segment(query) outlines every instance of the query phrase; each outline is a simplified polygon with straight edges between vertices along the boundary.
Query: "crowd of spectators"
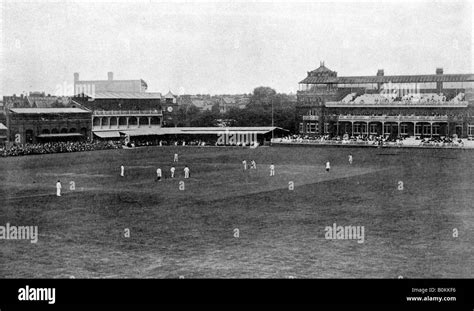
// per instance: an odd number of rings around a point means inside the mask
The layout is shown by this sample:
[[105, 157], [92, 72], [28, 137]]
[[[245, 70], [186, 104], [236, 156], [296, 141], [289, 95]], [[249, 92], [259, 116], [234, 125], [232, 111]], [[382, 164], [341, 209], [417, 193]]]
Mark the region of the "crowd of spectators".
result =
[[347, 135], [341, 136], [322, 135], [318, 136], [296, 135], [287, 136], [282, 138], [276, 139], [277, 142], [306, 143], [323, 144], [341, 144], [364, 145], [372, 145], [385, 146], [383, 145], [398, 146], [408, 145], [415, 146], [438, 147], [463, 147], [464, 143], [463, 140], [456, 137], [439, 136], [435, 137], [412, 137], [387, 135], [383, 136], [379, 135], [367, 135], [351, 136]]
[[6, 147], [0, 147], [0, 157], [15, 156], [19, 156], [37, 154], [64, 153], [69, 152], [75, 152], [99, 150], [112, 149], [118, 149], [122, 148], [121, 142], [108, 141], [104, 142], [100, 141], [83, 141], [79, 142], [54, 142], [31, 144], [15, 144], [8, 148]]

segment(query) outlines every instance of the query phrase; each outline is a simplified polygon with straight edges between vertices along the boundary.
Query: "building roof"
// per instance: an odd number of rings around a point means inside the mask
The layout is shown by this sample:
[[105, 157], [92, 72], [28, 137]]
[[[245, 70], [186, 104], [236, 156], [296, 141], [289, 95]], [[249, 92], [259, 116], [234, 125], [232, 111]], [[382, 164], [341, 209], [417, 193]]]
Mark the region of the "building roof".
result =
[[70, 98], [66, 97], [46, 96], [33, 96], [31, 95], [26, 97], [28, 102], [31, 107], [40, 108], [51, 108], [53, 104], [58, 103], [62, 104], [63, 105], [68, 105], [70, 102]]
[[14, 113], [23, 114], [52, 114], [71, 113], [90, 113], [92, 112], [83, 109], [77, 108], [10, 108], [9, 110]]
[[102, 138], [120, 137], [121, 134], [132, 136], [170, 135], [175, 135], [179, 134], [184, 135], [201, 135], [203, 134], [216, 135], [225, 134], [227, 130], [230, 133], [238, 133], [243, 134], [247, 133], [264, 134], [268, 133], [274, 130], [287, 131], [287, 130], [277, 127], [184, 127], [164, 128], [158, 127], [156, 128], [140, 128], [127, 130], [113, 131], [94, 131], [94, 134]]
[[171, 99], [175, 98], [175, 96], [169, 89], [169, 91], [164, 97], [167, 99]]
[[96, 92], [93, 94], [84, 94], [94, 99], [161, 99], [162, 97], [161, 93], [157, 92]]
[[93, 134], [101, 138], [120, 138], [120, 136], [121, 136], [119, 131], [94, 131]]
[[404, 75], [382, 76], [355, 76], [337, 77], [315, 76], [309, 76], [298, 83], [311, 84], [329, 84], [333, 83], [344, 84], [378, 83], [415, 83], [438, 82], [453, 82], [474, 81], [474, 74], [434, 74], [430, 75]]
[[82, 134], [78, 133], [57, 133], [53, 134], [41, 134], [36, 136], [40, 138], [57, 137], [78, 137], [83, 136]]
[[8, 128], [2, 123], [0, 123], [0, 130], [7, 130]]

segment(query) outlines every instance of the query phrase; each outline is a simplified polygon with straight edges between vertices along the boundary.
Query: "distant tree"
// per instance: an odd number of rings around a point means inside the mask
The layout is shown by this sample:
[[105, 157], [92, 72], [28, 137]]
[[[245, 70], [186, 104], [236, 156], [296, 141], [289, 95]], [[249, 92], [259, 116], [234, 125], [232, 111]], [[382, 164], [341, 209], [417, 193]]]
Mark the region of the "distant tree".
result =
[[196, 118], [191, 121], [191, 126], [198, 127], [213, 127], [217, 126], [217, 119], [219, 119], [219, 114], [209, 110], [200, 113]]
[[276, 94], [275, 90], [269, 87], [267, 87], [262, 86], [254, 89], [252, 96], [251, 96], [249, 105], [252, 106], [262, 106], [266, 108], [270, 105]]
[[218, 115], [219, 113], [220, 115], [220, 110], [219, 103], [215, 103], [212, 107], [211, 110], [213, 113]]
[[57, 100], [55, 101], [51, 104], [52, 109], [53, 108], [63, 108], [64, 106], [62, 103]]

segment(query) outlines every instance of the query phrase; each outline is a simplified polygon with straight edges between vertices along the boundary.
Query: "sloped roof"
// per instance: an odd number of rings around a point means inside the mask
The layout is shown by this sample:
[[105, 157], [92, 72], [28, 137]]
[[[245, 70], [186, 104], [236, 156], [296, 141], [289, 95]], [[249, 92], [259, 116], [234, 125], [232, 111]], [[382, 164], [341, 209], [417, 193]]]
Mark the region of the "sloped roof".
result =
[[95, 92], [94, 94], [90, 93], [91, 94], [85, 93], [85, 95], [94, 99], [161, 99], [162, 97], [161, 93], [157, 92]]
[[175, 97], [175, 96], [169, 89], [169, 91], [164, 97], [167, 99], [174, 99]]
[[298, 83], [311, 84], [328, 84], [332, 83], [347, 84], [376, 83], [415, 83], [438, 82], [453, 82], [474, 81], [474, 74], [441, 74], [439, 75], [434, 74], [430, 75], [404, 75], [382, 76], [357, 76], [335, 77], [313, 76], [309, 76]]
[[10, 108], [9, 110], [14, 113], [21, 114], [51, 114], [70, 113], [90, 113], [92, 112], [83, 109], [77, 108]]
[[[206, 134], [213, 135], [217, 135], [224, 134], [228, 131], [234, 133], [248, 133], [265, 134], [275, 130], [288, 131], [278, 127], [175, 127], [173, 128], [141, 128], [130, 130], [118, 131], [121, 133], [132, 136], [140, 136], [163, 135], [169, 134], [173, 135], [177, 134], [198, 135]], [[94, 131], [94, 135], [99, 132]], [[102, 133], [98, 135], [102, 135], [103, 131]]]
[[324, 64], [323, 62], [318, 68], [310, 72], [315, 73], [319, 73], [328, 72], [330, 73], [335, 72], [327, 68]]
[[7, 130], [8, 128], [2, 123], [0, 123], [0, 130]]

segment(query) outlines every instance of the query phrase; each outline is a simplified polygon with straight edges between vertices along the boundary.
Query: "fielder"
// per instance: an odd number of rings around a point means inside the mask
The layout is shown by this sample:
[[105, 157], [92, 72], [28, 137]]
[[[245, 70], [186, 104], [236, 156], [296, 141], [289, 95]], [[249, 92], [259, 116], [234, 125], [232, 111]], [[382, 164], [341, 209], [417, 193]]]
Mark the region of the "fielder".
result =
[[173, 162], [178, 162], [178, 154], [176, 153], [174, 154], [174, 158]]
[[242, 169], [247, 170], [247, 161], [245, 160], [242, 161], [243, 167], [244, 168]]
[[120, 168], [121, 168], [121, 171], [120, 176], [124, 177], [124, 167], [122, 164]]
[[275, 167], [273, 163], [270, 165], [270, 176], [275, 176]]
[[326, 171], [329, 172], [330, 170], [330, 163], [328, 160], [326, 163]]
[[349, 154], [348, 159], [350, 164], [352, 165], [353, 161], [353, 157], [352, 154]]
[[162, 172], [161, 168], [157, 168], [156, 172], [157, 174], [156, 180], [159, 181], [161, 181], [162, 176]]
[[56, 194], [59, 198], [61, 195], [61, 189], [62, 187], [59, 179], [56, 184], [56, 190], [57, 188]]
[[251, 162], [251, 169], [256, 169], [256, 163], [253, 159]]
[[170, 169], [171, 176], [170, 174], [171, 178], [174, 178], [175, 171], [175, 167], [173, 165]]
[[184, 178], [186, 179], [190, 178], [189, 177], [190, 170], [188, 166], [185, 166], [184, 171]]

